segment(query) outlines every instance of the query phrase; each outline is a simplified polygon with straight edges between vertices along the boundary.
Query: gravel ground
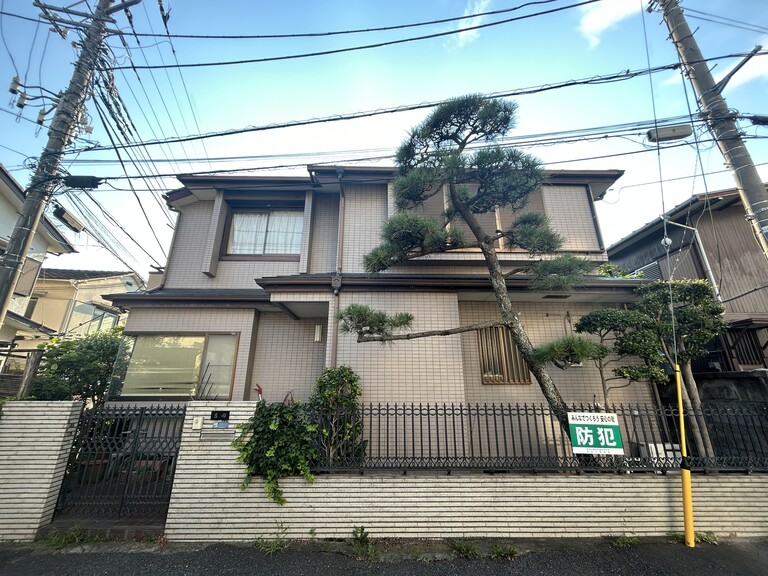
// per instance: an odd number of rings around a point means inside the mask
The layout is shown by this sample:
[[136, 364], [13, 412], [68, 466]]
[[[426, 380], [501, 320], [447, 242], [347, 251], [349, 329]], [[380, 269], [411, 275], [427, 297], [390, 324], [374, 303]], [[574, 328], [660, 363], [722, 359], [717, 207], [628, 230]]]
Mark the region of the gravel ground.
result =
[[[292, 543], [284, 550], [268, 555], [251, 546], [223, 544], [193, 545], [116, 542], [83, 545], [52, 551], [39, 544], [32, 546], [0, 543], [0, 576], [165, 576], [200, 576], [275, 575], [308, 576], [338, 574], [349, 576], [512, 575], [584, 576], [589, 575], [627, 575], [764, 576], [768, 574], [768, 539], [728, 539], [717, 545], [703, 543], [693, 549], [662, 539], [644, 539], [627, 549], [614, 549], [608, 539], [552, 540], [518, 541], [514, 543], [519, 553], [514, 559], [494, 559], [487, 557], [471, 559], [455, 558], [454, 548], [445, 541], [400, 540], [374, 542], [377, 559], [372, 562], [354, 558], [350, 544], [341, 542], [319, 542]], [[471, 548], [482, 554], [489, 554], [494, 541], [471, 541]]]

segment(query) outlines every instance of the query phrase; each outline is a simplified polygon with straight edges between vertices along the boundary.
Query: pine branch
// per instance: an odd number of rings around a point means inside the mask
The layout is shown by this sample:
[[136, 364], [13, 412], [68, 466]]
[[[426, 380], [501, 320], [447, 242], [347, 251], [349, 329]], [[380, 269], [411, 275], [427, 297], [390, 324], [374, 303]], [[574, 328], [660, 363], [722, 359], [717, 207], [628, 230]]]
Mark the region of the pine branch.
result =
[[435, 336], [447, 336], [497, 326], [503, 325], [503, 323], [496, 320], [491, 321], [442, 330], [435, 330], [392, 335], [381, 335], [365, 334], [359, 331], [357, 342], [385, 342], [399, 340], [410, 340], [420, 338]]

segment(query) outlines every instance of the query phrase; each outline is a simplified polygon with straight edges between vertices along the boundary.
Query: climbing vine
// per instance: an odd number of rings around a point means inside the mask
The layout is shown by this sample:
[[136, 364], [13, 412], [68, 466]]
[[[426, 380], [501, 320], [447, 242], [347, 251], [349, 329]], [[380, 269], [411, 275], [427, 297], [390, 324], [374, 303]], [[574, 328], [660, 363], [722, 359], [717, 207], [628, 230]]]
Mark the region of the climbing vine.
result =
[[304, 405], [300, 402], [267, 404], [262, 399], [257, 405], [253, 415], [246, 423], [239, 425], [241, 433], [233, 442], [233, 446], [241, 452], [237, 460], [246, 464], [246, 475], [241, 486], [242, 490], [248, 489], [252, 476], [262, 476], [264, 483], [264, 489], [270, 499], [279, 504], [286, 502], [279, 484], [279, 478], [299, 475], [304, 477], [308, 482], [313, 482], [314, 478], [310, 471], [310, 464], [316, 456], [316, 450], [313, 446], [313, 434], [318, 427], [309, 421]]
[[308, 404], [293, 401], [269, 404], [262, 400], [257, 403], [253, 416], [246, 422], [238, 426], [240, 433], [232, 444], [240, 453], [237, 459], [246, 465], [246, 474], [240, 489], [247, 489], [253, 476], [263, 477], [264, 489], [270, 499], [280, 505], [286, 502], [279, 484], [281, 478], [292, 476], [302, 476], [309, 482], [315, 481], [310, 469], [320, 456], [324, 461], [331, 462], [348, 461], [357, 462], [364, 456], [365, 444], [362, 439], [362, 423], [356, 401], [362, 392], [357, 375], [347, 366], [326, 369], [318, 379], [315, 389]]

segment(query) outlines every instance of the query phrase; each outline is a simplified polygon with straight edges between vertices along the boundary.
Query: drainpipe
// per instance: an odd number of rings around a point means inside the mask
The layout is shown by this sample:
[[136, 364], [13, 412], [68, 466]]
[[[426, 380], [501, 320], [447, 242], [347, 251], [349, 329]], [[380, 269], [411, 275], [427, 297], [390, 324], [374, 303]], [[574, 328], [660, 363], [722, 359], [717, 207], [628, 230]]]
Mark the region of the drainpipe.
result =
[[330, 366], [335, 368], [337, 364], [338, 340], [338, 327], [335, 320], [337, 314], [339, 310], [339, 293], [341, 288], [343, 264], [344, 231], [345, 209], [345, 198], [343, 176], [344, 172], [344, 168], [337, 168], [337, 177], [339, 185], [340, 194], [336, 264], [336, 271], [331, 283], [333, 291], [332, 308], [332, 319], [333, 327], [332, 332]]
[[680, 224], [667, 219], [667, 223], [682, 228], [693, 231], [694, 239], [699, 254], [705, 269], [706, 276], [712, 287], [713, 293], [716, 299], [721, 304], [722, 300], [718, 285], [715, 279], [707, 256], [702, 244], [699, 233], [697, 229], [686, 225]]
[[73, 313], [76, 303], [78, 299], [79, 289], [79, 281], [74, 280], [70, 280], [70, 283], [74, 290], [74, 294], [72, 299], [68, 305], [68, 308], [62, 321], [60, 328], [60, 334], [67, 334], [71, 323], [71, 317]]

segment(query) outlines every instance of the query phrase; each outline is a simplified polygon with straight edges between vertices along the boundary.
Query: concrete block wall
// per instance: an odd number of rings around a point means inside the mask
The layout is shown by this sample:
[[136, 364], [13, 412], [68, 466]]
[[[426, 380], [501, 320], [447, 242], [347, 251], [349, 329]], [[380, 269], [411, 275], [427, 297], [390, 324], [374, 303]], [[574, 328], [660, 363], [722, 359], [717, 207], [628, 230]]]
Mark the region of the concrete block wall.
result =
[[47, 402], [11, 401], [3, 405], [0, 414], [0, 541], [33, 541], [39, 529], [51, 521], [68, 460], [82, 404], [78, 402]]
[[[165, 533], [170, 541], [241, 541], [273, 537], [280, 526], [286, 529], [288, 538], [320, 538], [351, 537], [353, 527], [362, 525], [374, 537], [585, 537], [626, 534], [657, 536], [683, 531], [680, 478], [678, 474], [485, 474], [478, 472], [455, 472], [381, 473], [318, 475], [312, 485], [297, 477], [280, 481], [287, 503], [280, 507], [268, 500], [257, 477], [246, 492], [239, 489], [245, 467], [236, 461], [237, 452], [229, 446], [235, 430], [213, 428], [208, 418], [213, 409], [230, 409], [232, 426], [251, 417], [253, 403], [191, 402], [188, 407]], [[768, 536], [768, 475], [696, 475], [692, 478], [696, 531], [712, 531], [721, 536]], [[204, 418], [203, 431], [193, 431], [190, 424], [196, 415]]]

